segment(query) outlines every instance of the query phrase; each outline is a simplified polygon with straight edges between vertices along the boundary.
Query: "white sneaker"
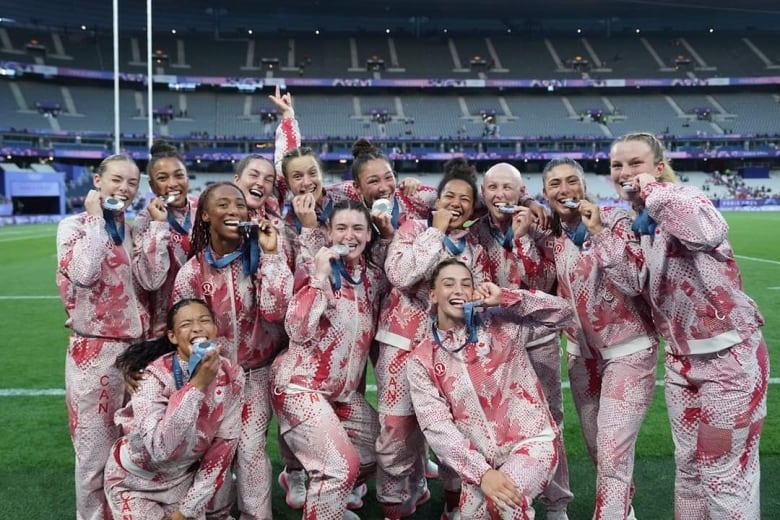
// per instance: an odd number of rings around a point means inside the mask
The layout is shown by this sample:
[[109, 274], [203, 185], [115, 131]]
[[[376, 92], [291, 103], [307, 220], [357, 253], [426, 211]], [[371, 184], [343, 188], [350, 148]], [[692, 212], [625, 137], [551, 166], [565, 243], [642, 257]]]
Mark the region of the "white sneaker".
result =
[[285, 492], [286, 496], [286, 502], [289, 507], [299, 510], [303, 508], [306, 500], [306, 474], [304, 470], [287, 471], [286, 468], [278, 475], [278, 482]]
[[429, 479], [435, 479], [439, 478], [439, 468], [438, 464], [430, 459], [427, 459], [425, 466], [425, 477]]
[[445, 510], [442, 513], [440, 520], [461, 520], [461, 516], [459, 508], [455, 508], [448, 511], [445, 506]]
[[368, 490], [367, 485], [364, 483], [352, 489], [348, 497], [347, 504], [347, 508], [351, 510], [359, 509], [363, 507], [363, 498], [366, 494]]
[[422, 485], [416, 486], [414, 490], [401, 506], [400, 512], [401, 518], [413, 515], [415, 513], [418, 506], [426, 502], [430, 499], [431, 495], [426, 481], [422, 481]]
[[634, 510], [633, 505], [631, 505], [629, 511], [628, 516], [627, 514], [626, 520], [637, 520], [635, 515], [635, 511]]
[[546, 513], [546, 520], [569, 520], [566, 509], [562, 510], [548, 510]]
[[349, 510], [346, 510], [343, 515], [342, 519], [345, 520], [360, 520], [360, 517], [355, 513]]

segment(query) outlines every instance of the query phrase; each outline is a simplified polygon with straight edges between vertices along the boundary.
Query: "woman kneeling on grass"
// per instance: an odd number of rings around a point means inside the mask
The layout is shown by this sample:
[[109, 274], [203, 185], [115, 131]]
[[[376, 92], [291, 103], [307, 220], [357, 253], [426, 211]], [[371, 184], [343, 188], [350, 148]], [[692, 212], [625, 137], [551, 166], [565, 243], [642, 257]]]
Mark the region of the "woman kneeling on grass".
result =
[[105, 471], [105, 491], [113, 517], [118, 520], [129, 518], [185, 520], [204, 518], [207, 504], [224, 482], [237, 447], [241, 425], [241, 408], [244, 377], [241, 368], [220, 356], [220, 349], [213, 341], [217, 330], [212, 312], [203, 300], [185, 299], [175, 304], [168, 313], [166, 335], [157, 339], [135, 344], [117, 359], [117, 366], [124, 371], [146, 366], [145, 376], [127, 406], [116, 414], [115, 420], [124, 435], [114, 444]]
[[[457, 472], [461, 478], [460, 517], [472, 519], [503, 518], [522, 519], [535, 517], [531, 500], [541, 493], [552, 477], [557, 465], [559, 432], [547, 406], [539, 381], [529, 362], [524, 346], [531, 341], [538, 330], [536, 323], [546, 324], [551, 332], [568, 324], [572, 318], [572, 310], [564, 300], [542, 292], [502, 289], [489, 282], [474, 288], [473, 276], [468, 267], [458, 259], [446, 259], [433, 272], [430, 300], [435, 307], [434, 322], [425, 339], [415, 347], [406, 366], [415, 412], [426, 439], [441, 462]], [[484, 313], [475, 316], [474, 311], [477, 306], [487, 308]]]

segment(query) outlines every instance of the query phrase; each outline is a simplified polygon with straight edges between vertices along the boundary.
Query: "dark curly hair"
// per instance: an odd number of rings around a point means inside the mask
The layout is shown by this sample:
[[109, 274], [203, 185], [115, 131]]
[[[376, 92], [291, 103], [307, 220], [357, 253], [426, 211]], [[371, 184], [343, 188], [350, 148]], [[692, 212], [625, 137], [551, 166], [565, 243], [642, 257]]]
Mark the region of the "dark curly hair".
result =
[[[163, 355], [176, 350], [176, 345], [170, 342], [166, 333], [161, 337], [144, 341], [130, 345], [124, 352], [117, 357], [115, 365], [123, 374], [129, 374], [143, 369], [150, 363]], [[209, 312], [213, 319], [213, 312], [204, 300], [195, 298], [181, 299], [169, 309], [166, 320], [166, 326], [167, 330], [173, 330], [175, 317], [180, 309], [192, 304], [199, 304], [205, 307]]]

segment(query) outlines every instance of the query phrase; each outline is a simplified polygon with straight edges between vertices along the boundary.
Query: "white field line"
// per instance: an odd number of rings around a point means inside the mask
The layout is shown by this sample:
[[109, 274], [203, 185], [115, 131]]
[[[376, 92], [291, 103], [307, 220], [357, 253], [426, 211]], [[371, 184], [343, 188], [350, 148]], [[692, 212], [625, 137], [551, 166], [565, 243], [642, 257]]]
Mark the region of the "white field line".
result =
[[764, 263], [767, 263], [775, 265], [780, 265], [780, 261], [768, 259], [751, 257], [747, 256], [739, 255], [735, 255], [735, 258], [745, 260]]
[[54, 299], [59, 299], [60, 297], [56, 295], [40, 295], [36, 296], [28, 295], [0, 295], [0, 300], [31, 300]]
[[65, 396], [65, 390], [53, 388], [47, 389], [33, 389], [11, 388], [6, 389], [0, 389], [0, 397], [13, 397], [20, 396], [24, 397], [37, 396]]
[[24, 226], [20, 228], [15, 226], [10, 226], [0, 227], [0, 237], [3, 237], [15, 235], [27, 235], [32, 232], [37, 233], [47, 232], [53, 235], [56, 233], [56, 225], [53, 225], [50, 229], [46, 230], [47, 223], [42, 225], [34, 225], [37, 227], [26, 227]]
[[49, 233], [44, 234], [34, 234], [16, 237], [0, 238], [0, 243], [14, 242], [18, 241], [36, 239], [49, 238], [53, 238], [55, 234]]
[[[65, 390], [56, 388], [44, 389], [6, 388], [8, 389], [0, 389], [0, 397], [13, 397], [20, 396], [24, 397], [37, 396], [65, 396]], [[366, 393], [376, 393], [377, 389], [376, 385], [366, 385]], [[780, 377], [776, 378], [770, 378], [768, 383], [773, 385], [780, 384]], [[567, 381], [562, 381], [562, 388], [566, 389], [570, 389], [570, 383]], [[663, 380], [656, 380], [655, 385], [661, 388], [664, 384]]]

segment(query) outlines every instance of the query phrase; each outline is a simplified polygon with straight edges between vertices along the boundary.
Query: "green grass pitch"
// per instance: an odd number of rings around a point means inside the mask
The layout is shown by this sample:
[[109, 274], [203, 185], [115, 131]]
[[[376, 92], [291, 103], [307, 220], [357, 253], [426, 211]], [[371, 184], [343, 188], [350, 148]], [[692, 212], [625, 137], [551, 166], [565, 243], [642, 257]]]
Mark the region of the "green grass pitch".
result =
[[[6, 389], [64, 389], [64, 358], [68, 332], [63, 326], [65, 316], [54, 285], [56, 263], [53, 225], [0, 227], [0, 375], [0, 518], [69, 519], [74, 517], [74, 497], [73, 456], [67, 429], [66, 411], [63, 396], [9, 396]], [[757, 302], [766, 320], [764, 331], [772, 362], [780, 355], [780, 235], [780, 213], [727, 213], [726, 217], [731, 227], [730, 238], [740, 265], [746, 290]], [[639, 437], [636, 459], [634, 505], [639, 519], [672, 519], [673, 451], [661, 388], [657, 388], [653, 405]], [[575, 498], [569, 508], [570, 519], [591, 518], [594, 499], [594, 470], [584, 451], [580, 430], [569, 392], [564, 392], [566, 417], [565, 437]], [[762, 472], [762, 517], [780, 519], [780, 495], [773, 493], [774, 476], [780, 473], [780, 417], [774, 412], [780, 405], [776, 383], [769, 390], [769, 412], [761, 442]], [[433, 498], [418, 510], [414, 518], [425, 519], [437, 518], [443, 506], [443, 497], [436, 483], [432, 483]], [[300, 513], [288, 510], [281, 491], [274, 481], [274, 518], [300, 518]], [[381, 518], [372, 489], [360, 514], [365, 519]], [[280, 469], [275, 437], [273, 433], [268, 441], [276, 472]], [[772, 376], [778, 378], [780, 369], [772, 366]], [[659, 362], [659, 379], [663, 367]]]

